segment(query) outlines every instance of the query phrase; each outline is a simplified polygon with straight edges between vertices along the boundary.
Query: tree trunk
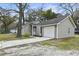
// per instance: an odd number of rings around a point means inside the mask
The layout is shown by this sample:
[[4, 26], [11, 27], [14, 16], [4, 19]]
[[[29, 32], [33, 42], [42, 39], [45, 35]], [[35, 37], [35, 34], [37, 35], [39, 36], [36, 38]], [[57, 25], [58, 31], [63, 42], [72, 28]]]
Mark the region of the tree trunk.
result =
[[5, 25], [5, 33], [7, 33], [7, 27]]
[[22, 37], [22, 32], [21, 34], [22, 28], [22, 3], [19, 3], [19, 20], [17, 30], [17, 37]]
[[22, 14], [23, 16], [23, 26], [25, 23], [24, 14], [24, 10]]
[[8, 33], [8, 28], [6, 24], [4, 24], [4, 33]]

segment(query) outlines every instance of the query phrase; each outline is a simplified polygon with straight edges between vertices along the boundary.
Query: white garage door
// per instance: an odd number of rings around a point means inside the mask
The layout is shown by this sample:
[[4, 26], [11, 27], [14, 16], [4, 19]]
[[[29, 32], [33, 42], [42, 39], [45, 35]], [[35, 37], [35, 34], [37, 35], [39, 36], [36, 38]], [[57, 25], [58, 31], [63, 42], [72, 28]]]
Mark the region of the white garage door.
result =
[[55, 27], [53, 26], [49, 26], [51, 27], [44, 27], [43, 30], [43, 36], [46, 37], [54, 38], [55, 34]]

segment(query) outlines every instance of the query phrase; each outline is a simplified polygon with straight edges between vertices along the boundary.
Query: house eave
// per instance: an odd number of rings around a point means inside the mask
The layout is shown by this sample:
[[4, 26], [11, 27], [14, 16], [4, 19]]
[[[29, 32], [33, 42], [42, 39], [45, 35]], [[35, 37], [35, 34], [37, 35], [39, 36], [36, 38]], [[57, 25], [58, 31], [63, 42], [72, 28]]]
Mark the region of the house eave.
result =
[[69, 16], [68, 16], [56, 24], [59, 24], [63, 22], [66, 18], [70, 17], [71, 18], [71, 19], [70, 19], [69, 19], [71, 23], [72, 23], [75, 28], [76, 28], [76, 26], [73, 20], [70, 20], [72, 19], [71, 16], [70, 14]]
[[42, 27], [49, 26], [54, 26], [58, 24], [47, 24], [45, 25], [41, 25]]
[[46, 25], [42, 24], [31, 24], [34, 25], [38, 26], [39, 25], [44, 27], [45, 26], [53, 26], [58, 24], [57, 23], [53, 24], [44, 24]]

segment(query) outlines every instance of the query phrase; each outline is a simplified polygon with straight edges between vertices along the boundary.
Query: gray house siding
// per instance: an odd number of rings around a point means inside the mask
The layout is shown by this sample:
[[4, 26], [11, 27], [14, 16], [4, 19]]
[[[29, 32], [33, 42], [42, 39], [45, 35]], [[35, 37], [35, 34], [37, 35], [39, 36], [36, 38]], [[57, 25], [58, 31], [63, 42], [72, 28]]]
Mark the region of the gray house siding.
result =
[[26, 34], [24, 33], [31, 34], [31, 31], [30, 24], [25, 24], [27, 25], [22, 26], [22, 35]]
[[70, 22], [69, 18], [66, 18], [66, 19], [61, 22], [61, 23], [57, 25], [57, 38], [62, 38], [69, 37], [73, 37], [74, 36], [74, 32], [75, 28], [71, 22]]

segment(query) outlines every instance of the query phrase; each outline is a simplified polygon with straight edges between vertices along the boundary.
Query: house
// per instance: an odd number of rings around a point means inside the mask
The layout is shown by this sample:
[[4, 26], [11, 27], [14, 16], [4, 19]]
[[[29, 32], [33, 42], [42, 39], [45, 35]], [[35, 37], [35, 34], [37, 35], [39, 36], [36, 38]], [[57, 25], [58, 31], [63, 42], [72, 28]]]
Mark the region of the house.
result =
[[24, 25], [22, 30], [22, 34], [27, 33], [31, 34], [33, 36], [48, 37], [51, 38], [60, 38], [73, 37], [74, 35], [74, 33], [76, 26], [74, 22], [70, 16], [71, 15], [66, 16], [68, 15], [64, 16], [61, 16], [50, 20], [39, 22], [40, 21], [35, 21], [30, 24], [31, 23], [26, 23], [26, 25]]

